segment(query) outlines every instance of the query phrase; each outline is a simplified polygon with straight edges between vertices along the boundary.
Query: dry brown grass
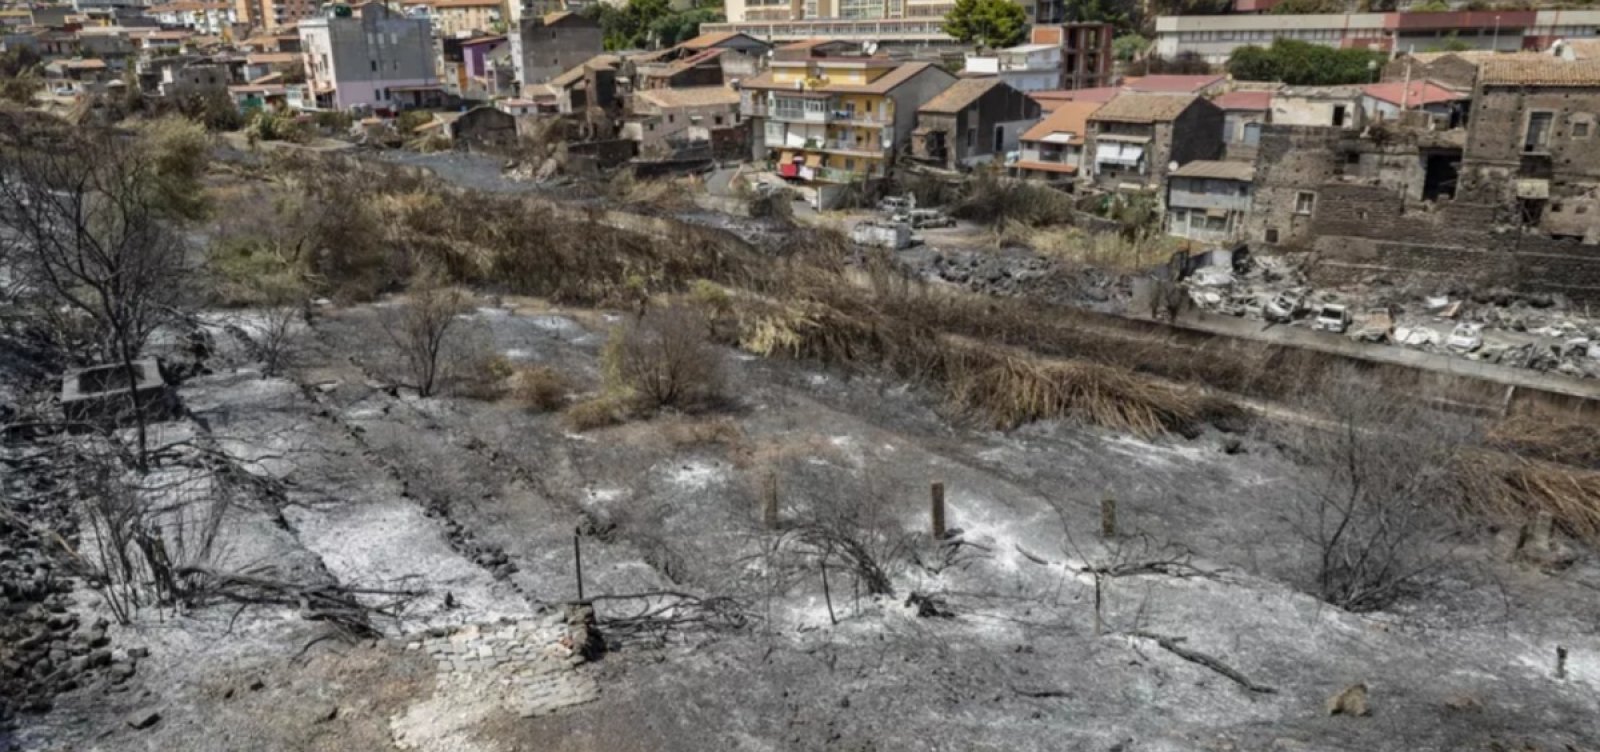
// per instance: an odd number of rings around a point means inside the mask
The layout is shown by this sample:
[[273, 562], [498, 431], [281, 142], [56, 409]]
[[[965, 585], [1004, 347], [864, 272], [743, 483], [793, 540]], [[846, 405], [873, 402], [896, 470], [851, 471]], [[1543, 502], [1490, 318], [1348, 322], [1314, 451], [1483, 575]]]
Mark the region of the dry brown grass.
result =
[[563, 374], [548, 366], [518, 366], [509, 377], [507, 387], [508, 397], [515, 403], [528, 409], [543, 412], [553, 412], [565, 405], [571, 391], [570, 381]]
[[573, 404], [565, 409], [562, 414], [563, 421], [570, 430], [583, 432], [620, 424], [624, 421], [627, 415], [627, 405], [625, 400], [614, 394], [602, 394]]
[[1075, 418], [1093, 425], [1143, 436], [1152, 436], [1194, 425], [1215, 409], [1208, 398], [1155, 383], [1122, 369], [1098, 364], [1069, 361], [1049, 362], [1037, 359], [1012, 356], [996, 357], [989, 352], [979, 350], [958, 355], [960, 361], [947, 385], [949, 398], [955, 405], [981, 417], [996, 428], [1011, 429], [1036, 420]]
[[1472, 452], [1462, 463], [1461, 471], [1465, 481], [1464, 503], [1468, 511], [1479, 517], [1514, 525], [1525, 523], [1541, 511], [1549, 511], [1558, 524], [1570, 534], [1592, 544], [1600, 544], [1600, 472], [1495, 452]]

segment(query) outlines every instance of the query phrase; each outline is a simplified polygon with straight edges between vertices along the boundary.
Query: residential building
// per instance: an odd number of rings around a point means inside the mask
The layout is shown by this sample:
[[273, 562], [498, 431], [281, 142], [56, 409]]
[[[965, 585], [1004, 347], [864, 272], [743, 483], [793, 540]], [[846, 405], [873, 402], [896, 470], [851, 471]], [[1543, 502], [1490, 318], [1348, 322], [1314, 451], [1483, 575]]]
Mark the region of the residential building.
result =
[[[902, 43], [950, 43], [954, 41], [943, 29], [943, 18], [955, 5], [954, 0], [727, 0], [724, 6], [727, 22], [702, 25], [701, 32], [709, 34], [740, 33], [777, 43], [821, 37], [829, 37], [859, 42]], [[1055, 24], [1065, 19], [1063, 0], [1022, 0], [1021, 4], [1030, 23]]]
[[759, 74], [765, 67], [765, 58], [774, 45], [746, 34], [725, 32], [721, 33], [705, 33], [677, 45], [691, 52], [701, 52], [712, 49], [719, 49], [723, 51], [717, 58], [723, 70], [725, 80], [750, 77]]
[[478, 32], [489, 33], [503, 30], [502, 17], [502, 4], [500, 0], [406, 0], [405, 5], [408, 10], [419, 10], [427, 15], [432, 23], [436, 34], [442, 38], [453, 38]]
[[331, 5], [324, 15], [300, 20], [298, 29], [307, 63], [307, 85], [318, 109], [368, 108], [382, 112], [415, 107], [439, 99], [443, 89], [435, 70], [431, 25], [428, 19], [404, 17], [377, 3], [371, 2], [352, 8]]
[[1368, 48], [1392, 53], [1432, 49], [1452, 41], [1464, 43], [1472, 48], [1507, 51], [1547, 49], [1555, 40], [1595, 38], [1600, 27], [1600, 10], [1547, 9], [1408, 13], [1217, 15], [1163, 16], [1156, 18], [1154, 52], [1169, 59], [1191, 52], [1210, 64], [1223, 64], [1235, 48], [1248, 45], [1268, 46], [1276, 38], [1290, 39], [1337, 48]]
[[56, 93], [78, 93], [98, 91], [102, 89], [104, 84], [112, 80], [113, 76], [108, 64], [103, 60], [92, 58], [55, 59], [45, 65], [44, 71], [47, 88]]
[[1262, 126], [1271, 122], [1271, 111], [1274, 91], [1269, 89], [1237, 89], [1213, 98], [1211, 102], [1224, 112], [1222, 138], [1226, 155], [1230, 159], [1242, 159], [1246, 161], [1253, 161]]
[[1478, 66], [1484, 60], [1494, 56], [1508, 56], [1515, 55], [1542, 56], [1536, 52], [1497, 52], [1489, 50], [1469, 50], [1461, 51], [1400, 53], [1388, 62], [1381, 71], [1381, 81], [1387, 83], [1402, 83], [1407, 81], [1430, 80], [1443, 87], [1469, 93], [1475, 85]]
[[1029, 95], [1040, 104], [1044, 113], [1051, 113], [1061, 104], [1067, 102], [1090, 102], [1101, 104], [1108, 102], [1123, 91], [1117, 87], [1096, 87], [1094, 88], [1033, 92]]
[[1160, 74], [1137, 77], [1130, 77], [1121, 82], [1121, 88], [1128, 91], [1145, 93], [1188, 94], [1206, 96], [1221, 93], [1227, 88], [1230, 79], [1224, 74], [1200, 74], [1188, 75]]
[[546, 82], [523, 87], [526, 98], [536, 101], [548, 111], [564, 114], [584, 113], [591, 105], [607, 111], [618, 109], [620, 103], [616, 88], [616, 80], [623, 58], [606, 53], [592, 57]]
[[299, 53], [289, 52], [261, 52], [247, 54], [240, 74], [245, 82], [252, 82], [275, 73], [284, 74], [286, 78], [304, 79], [304, 56]]
[[1247, 229], [1246, 220], [1251, 209], [1254, 166], [1250, 163], [1234, 161], [1193, 160], [1168, 175], [1165, 220], [1167, 232], [1172, 235], [1206, 243], [1225, 243], [1244, 239]]
[[1402, 112], [1421, 111], [1430, 114], [1441, 127], [1452, 127], [1462, 122], [1470, 98], [1468, 94], [1450, 89], [1426, 80], [1414, 80], [1409, 82], [1375, 84], [1364, 87], [1361, 102], [1362, 113], [1368, 122], [1398, 120]]
[[627, 63], [631, 70], [630, 77], [636, 90], [720, 86], [724, 83], [724, 72], [720, 59], [727, 50], [715, 47], [693, 52], [682, 45], [653, 53], [629, 57]]
[[1600, 59], [1569, 61], [1552, 56], [1541, 59], [1484, 60], [1472, 102], [1460, 180], [1460, 194], [1482, 203], [1515, 207], [1522, 224], [1539, 227], [1554, 235], [1600, 236], [1600, 163]]
[[236, 22], [252, 29], [262, 29], [270, 31], [292, 26], [302, 19], [315, 16], [321, 3], [317, 0], [235, 0], [235, 10], [234, 14]]
[[1361, 103], [1364, 93], [1361, 86], [1351, 85], [1347, 86], [1289, 86], [1281, 88], [1273, 95], [1270, 122], [1283, 125], [1331, 127], [1353, 130], [1360, 130], [1364, 123]]
[[161, 67], [157, 93], [162, 96], [169, 97], [203, 95], [225, 92], [229, 84], [229, 76], [227, 66], [206, 61], [198, 61], [186, 64], [165, 66]]
[[715, 131], [743, 126], [739, 93], [728, 87], [718, 85], [686, 88], [666, 88], [637, 92], [632, 98], [632, 112], [623, 130], [623, 137], [639, 141], [639, 155], [646, 157], [665, 157], [686, 148], [710, 146]]
[[994, 76], [1016, 90], [1026, 92], [1056, 90], [1062, 89], [1064, 51], [1061, 46], [1049, 44], [1027, 44], [993, 51], [987, 54], [969, 54], [965, 59], [965, 74], [969, 76], [975, 75]]
[[1099, 108], [1088, 118], [1091, 174], [1100, 187], [1111, 189], [1151, 189], [1162, 185], [1171, 164], [1182, 165], [1197, 159], [1215, 160], [1222, 155], [1222, 111], [1206, 99], [1191, 95], [1124, 92]]
[[[510, 64], [509, 43], [504, 35], [495, 35], [460, 41], [461, 60], [460, 79], [457, 84], [462, 96], [471, 99], [489, 99], [515, 92], [512, 82], [515, 74], [514, 67]], [[497, 58], [505, 60], [505, 65], [496, 65]]]
[[1084, 174], [1088, 131], [1088, 118], [1103, 105], [1093, 101], [1061, 102], [1048, 116], [1025, 132], [1020, 139], [1020, 157], [1013, 165], [1013, 173], [1018, 177], [1049, 182], [1070, 182]]
[[1112, 43], [1115, 28], [1110, 23], [1076, 23], [1052, 25], [1039, 20], [1029, 33], [1032, 44], [1050, 44], [1059, 47], [1063, 53], [1061, 87], [1067, 89], [1083, 89], [1109, 86], [1113, 79], [1113, 60]]
[[189, 29], [197, 33], [218, 36], [230, 31], [236, 19], [236, 7], [226, 2], [200, 2], [186, 0], [181, 2], [176, 2], [149, 6], [144, 9], [145, 14], [155, 19], [164, 27]]
[[908, 142], [917, 119], [917, 109], [954, 83], [956, 77], [929, 63], [899, 63], [884, 57], [815, 57], [813, 48], [778, 50], [765, 73], [741, 84], [741, 110], [747, 118], [755, 118], [751, 138], [755, 159], [774, 162], [784, 177], [838, 183], [885, 176], [896, 150]]
[[1575, 61], [1600, 59], [1600, 38], [1592, 38], [1588, 39], [1564, 39], [1558, 40], [1552, 44], [1549, 53], [1566, 61]]
[[1025, 130], [1039, 121], [1041, 111], [1038, 103], [999, 78], [961, 79], [917, 109], [917, 126], [912, 137], [912, 154], [918, 159], [952, 170], [976, 166], [1017, 150], [1020, 137]]
[[540, 16], [522, 18], [514, 32], [509, 35], [512, 57], [515, 67], [515, 85], [525, 92], [530, 87], [547, 82], [580, 65], [602, 52], [603, 48], [602, 33], [598, 23], [582, 15], [570, 12], [556, 12]]

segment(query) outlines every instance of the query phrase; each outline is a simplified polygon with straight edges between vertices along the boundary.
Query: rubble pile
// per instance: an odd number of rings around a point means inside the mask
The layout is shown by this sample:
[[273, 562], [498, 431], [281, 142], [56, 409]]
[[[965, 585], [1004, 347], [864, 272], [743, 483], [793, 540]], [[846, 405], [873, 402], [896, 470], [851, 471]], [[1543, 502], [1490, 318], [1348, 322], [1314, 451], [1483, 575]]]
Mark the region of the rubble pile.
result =
[[8, 451], [0, 455], [0, 531], [0, 729], [15, 719], [16, 714], [48, 712], [55, 694], [93, 685], [107, 691], [122, 691], [134, 673], [142, 652], [112, 649], [104, 618], [85, 624], [71, 611], [73, 578], [57, 555], [62, 544], [77, 545], [77, 525], [61, 488], [67, 472], [39, 452], [28, 455]]
[[1028, 297], [1063, 305], [1105, 304], [1126, 299], [1129, 294], [1128, 281], [1121, 276], [1091, 267], [1069, 267], [1055, 260], [1032, 254], [1006, 254], [971, 251], [935, 251], [928, 260], [926, 274], [946, 283], [957, 285], [975, 293], [1008, 297]]
[[1574, 313], [1560, 296], [1514, 293], [1502, 290], [1474, 291], [1454, 289], [1432, 296], [1387, 286], [1315, 291], [1295, 263], [1282, 257], [1240, 257], [1222, 254], [1202, 259], [1183, 282], [1194, 305], [1209, 312], [1324, 330], [1365, 341], [1387, 343], [1471, 360], [1585, 378], [1600, 378], [1600, 321]]

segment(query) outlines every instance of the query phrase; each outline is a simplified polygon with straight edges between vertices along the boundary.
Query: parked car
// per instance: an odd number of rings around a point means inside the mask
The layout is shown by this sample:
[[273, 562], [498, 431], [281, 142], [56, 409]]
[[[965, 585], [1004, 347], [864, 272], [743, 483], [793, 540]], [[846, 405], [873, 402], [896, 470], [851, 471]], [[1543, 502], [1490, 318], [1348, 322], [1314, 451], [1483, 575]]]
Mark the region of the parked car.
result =
[[1343, 334], [1349, 327], [1351, 323], [1351, 315], [1347, 306], [1340, 304], [1324, 304], [1318, 311], [1312, 321], [1312, 329]]
[[1302, 309], [1304, 305], [1303, 293], [1295, 291], [1284, 291], [1271, 298], [1265, 305], [1263, 309], [1263, 315], [1269, 322], [1282, 323], [1291, 321]]
[[1372, 308], [1367, 310], [1355, 329], [1351, 332], [1351, 336], [1360, 341], [1373, 342], [1382, 342], [1387, 340], [1394, 329], [1393, 313], [1387, 308]]
[[914, 195], [909, 194], [905, 196], [887, 196], [880, 200], [877, 207], [880, 211], [890, 214], [903, 214], [915, 209], [916, 204]]
[[913, 209], [897, 214], [893, 217], [893, 221], [909, 223], [914, 229], [954, 227], [957, 222], [943, 212], [935, 209]]
[[1455, 326], [1445, 343], [1448, 348], [1460, 352], [1472, 352], [1481, 347], [1483, 343], [1482, 334], [1483, 324], [1462, 323]]

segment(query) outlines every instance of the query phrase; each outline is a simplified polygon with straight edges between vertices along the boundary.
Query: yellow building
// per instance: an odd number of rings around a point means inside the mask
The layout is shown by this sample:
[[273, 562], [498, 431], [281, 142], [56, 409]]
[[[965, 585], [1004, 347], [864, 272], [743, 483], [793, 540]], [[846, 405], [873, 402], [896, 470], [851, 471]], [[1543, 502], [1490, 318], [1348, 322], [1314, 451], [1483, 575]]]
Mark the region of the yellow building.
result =
[[754, 159], [767, 161], [784, 177], [808, 181], [842, 183], [885, 176], [902, 144], [906, 143], [914, 126], [917, 108], [956, 81], [953, 75], [928, 63], [898, 63], [885, 57], [839, 54], [846, 45], [812, 40], [780, 48], [774, 56], [766, 73], [740, 83], [741, 113], [753, 119]]
[[478, 32], [498, 32], [504, 30], [501, 0], [417, 0], [405, 3], [405, 8], [426, 7], [436, 35], [440, 37], [456, 37]]

